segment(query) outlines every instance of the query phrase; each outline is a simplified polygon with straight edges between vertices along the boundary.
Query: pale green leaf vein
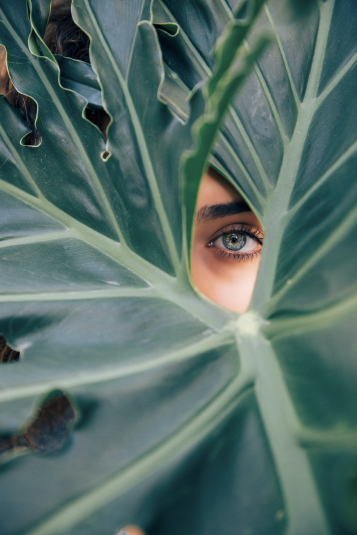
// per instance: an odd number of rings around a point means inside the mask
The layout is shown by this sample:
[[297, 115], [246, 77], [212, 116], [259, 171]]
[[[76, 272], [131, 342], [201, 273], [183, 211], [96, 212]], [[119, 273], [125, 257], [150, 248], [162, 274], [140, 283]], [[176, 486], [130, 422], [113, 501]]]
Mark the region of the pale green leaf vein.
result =
[[128, 489], [154, 473], [172, 460], [186, 453], [205, 437], [232, 413], [239, 403], [242, 396], [251, 385], [251, 378], [240, 374], [232, 382], [215, 397], [212, 401], [190, 420], [164, 441], [160, 443], [103, 483], [64, 506], [34, 528], [27, 531], [23, 535], [53, 535], [66, 532], [81, 521], [114, 500]]
[[143, 163], [152, 192], [154, 202], [171, 257], [177, 273], [180, 269], [180, 261], [177, 252], [170, 224], [166, 213], [161, 195], [156, 178], [155, 173], [146, 141], [135, 106], [125, 79], [120, 70], [101, 30], [98, 24], [95, 16], [89, 4], [88, 0], [84, 0], [94, 28], [114, 72], [122, 89], [124, 97], [133, 126], [141, 153]]
[[[257, 62], [255, 62], [254, 67], [254, 71], [258, 79], [261, 86], [263, 92], [267, 99], [277, 127], [285, 150], [286, 149], [289, 141], [288, 136], [287, 136], [281, 121], [280, 116], [277, 109], [271, 93], [266, 82]], [[247, 42], [245, 42], [245, 47], [250, 53], [251, 49]]]
[[356, 316], [357, 310], [357, 288], [354, 288], [354, 293], [348, 297], [315, 312], [294, 315], [281, 319], [271, 320], [264, 329], [266, 336], [270, 338], [279, 338], [328, 328], [332, 325], [343, 322]]
[[293, 431], [298, 428], [300, 423], [285, 383], [278, 361], [270, 343], [260, 333], [253, 336], [242, 334], [237, 328], [237, 342], [242, 362], [247, 361], [255, 370], [255, 392], [261, 415], [268, 438], [282, 490], [287, 516], [289, 521], [286, 534], [293, 535], [300, 533], [328, 534], [329, 531], [325, 514], [307, 453], [296, 441]]
[[329, 232], [328, 236], [307, 260], [294, 274], [284, 286], [273, 296], [268, 305], [268, 311], [273, 309], [278, 301], [279, 302], [285, 294], [289, 291], [321, 260], [329, 254], [332, 249], [340, 244], [347, 234], [357, 223], [357, 207], [354, 207], [345, 217], [341, 223], [333, 231]]
[[303, 106], [300, 107], [293, 135], [286, 150], [285, 149], [276, 188], [271, 196], [265, 216], [265, 233], [275, 237], [268, 247], [263, 247], [259, 270], [250, 307], [252, 309], [260, 310], [270, 307], [277, 267], [278, 255], [286, 224], [285, 220], [290, 202], [291, 195], [295, 185], [307, 134], [317, 106], [315, 97], [324, 55], [329, 28], [333, 10], [333, 1], [328, 0], [320, 7], [321, 15], [315, 47], [315, 51], [305, 94]]
[[152, 357], [146, 356], [145, 360], [134, 363], [130, 360], [126, 363], [120, 362], [116, 366], [112, 364], [109, 368], [100, 369], [98, 366], [93, 370], [89, 370], [83, 369], [75, 374], [71, 370], [68, 376], [58, 377], [52, 381], [46, 380], [38, 383], [26, 384], [9, 388], [2, 388], [0, 391], [0, 403], [41, 395], [45, 392], [54, 389], [60, 388], [65, 390], [74, 389], [85, 385], [96, 384], [123, 378], [147, 372], [154, 369], [162, 366], [171, 365], [196, 357], [205, 352], [225, 347], [226, 346], [232, 344], [232, 337], [226, 332], [208, 336], [197, 342], [178, 350], [159, 357]]
[[114, 299], [128, 297], [157, 298], [159, 297], [158, 293], [151, 287], [141, 288], [131, 288], [121, 287], [117, 288], [108, 284], [108, 289], [102, 289], [82, 290], [64, 291], [23, 293], [19, 294], [12, 293], [10, 294], [0, 294], [0, 303], [31, 302], [55, 302], [110, 299]]
[[226, 0], [220, 0], [221, 3], [228, 16], [230, 20], [233, 20], [234, 18], [234, 16], [231, 9]]
[[235, 125], [237, 129], [240, 133], [251, 155], [257, 169], [259, 173], [263, 184], [266, 190], [271, 190], [271, 184], [256, 150], [247, 132], [237, 114], [236, 110], [230, 105], [228, 113], [230, 116], [232, 121]]
[[[257, 152], [247, 132], [238, 117], [236, 112], [232, 106], [230, 106], [227, 113], [228, 114], [240, 133], [248, 149], [254, 163], [260, 175], [262, 182], [265, 186], [265, 187], [270, 189], [270, 182]], [[180, 34], [183, 38], [187, 47], [190, 49], [197, 63], [198, 70], [201, 70], [201, 76], [211, 76], [212, 71], [184, 32], [180, 26]], [[159, 0], [163, 8], [168, 15], [172, 22], [178, 23], [166, 6]]]
[[292, 75], [287, 59], [281, 40], [273, 19], [269, 10], [269, 8], [266, 3], [264, 7], [268, 19], [276, 38], [276, 39], [280, 52], [285, 68], [293, 95], [297, 109], [300, 109], [301, 104]]
[[225, 323], [230, 313], [198, 297], [190, 286], [184, 287], [178, 281], [141, 257], [128, 248], [124, 248], [121, 244], [103, 235], [88, 227], [50, 203], [45, 199], [40, 199], [0, 179], [0, 189], [18, 198], [42, 211], [69, 228], [72, 236], [85, 242], [107, 255], [145, 281], [149, 286], [153, 286], [161, 298], [172, 302], [199, 320], [214, 328], [221, 328]]
[[5, 181], [0, 179], [0, 189], [20, 199], [50, 216], [70, 229], [71, 233], [68, 232], [67, 236], [76, 237], [91, 245], [106, 254], [119, 263], [123, 265], [148, 282], [148, 279], [155, 281], [171, 281], [171, 278], [160, 270], [127, 248], [124, 249], [121, 244], [101, 234], [80, 222], [48, 201], [47, 199], [35, 197]]
[[63, 231], [47, 233], [39, 234], [23, 237], [7, 239], [0, 241], [0, 249], [19, 246], [24, 245], [36, 244], [41, 243], [46, 243], [59, 240], [66, 238], [67, 239], [75, 234], [68, 230], [63, 230]]
[[342, 426], [336, 426], [336, 428], [324, 430], [313, 429], [305, 427], [301, 427], [296, 433], [296, 437], [302, 447], [313, 448], [333, 449], [344, 450], [356, 450], [357, 446], [357, 430], [353, 429], [349, 430]]
[[17, 44], [25, 54], [32, 65], [50, 96], [52, 101], [56, 106], [76, 147], [78, 148], [79, 154], [83, 160], [95, 185], [104, 205], [113, 226], [114, 227], [121, 242], [123, 242], [123, 237], [119, 227], [115, 216], [98, 176], [90, 160], [79, 135], [73, 127], [71, 119], [66, 112], [52, 85], [43, 71], [41, 61], [51, 61], [47, 58], [43, 57], [35, 61], [34, 57], [25, 45], [14, 28], [11, 25], [2, 10], [0, 8], [0, 13], [3, 18], [12, 37]]
[[34, 179], [25, 165], [22, 160], [19, 153], [16, 149], [14, 143], [10, 139], [5, 130], [3, 126], [0, 123], [0, 130], [1, 136], [4, 141], [10, 150], [13, 156], [17, 166], [19, 166], [23, 174], [29, 182], [39, 198], [43, 198], [43, 194], [37, 185]]
[[316, 100], [319, 106], [336, 87], [355, 64], [357, 61], [357, 53], [352, 56], [352, 57], [347, 63], [339, 72], [335, 77], [325, 89], [319, 96]]
[[[237, 152], [235, 151], [222, 131], [219, 132], [219, 137], [224, 145], [225, 145], [226, 149], [234, 160], [243, 173], [247, 180], [254, 193], [258, 199], [260, 203], [261, 203], [263, 207], [265, 203], [265, 199], [255, 184], [246, 168], [243, 163], [238, 156]], [[261, 214], [256, 213], [260, 216]], [[259, 212], [258, 210], [255, 211]]]
[[[320, 22], [315, 47], [313, 59], [305, 94], [304, 100], [315, 100], [325, 55], [326, 48], [330, 27], [335, 0], [328, 0], [325, 2], [320, 4]], [[316, 107], [316, 100], [315, 105]]]
[[333, 174], [353, 156], [357, 153], [357, 142], [356, 140], [334, 163], [310, 188], [293, 207], [289, 212], [289, 219], [291, 219], [296, 213], [307, 201], [329, 178]]

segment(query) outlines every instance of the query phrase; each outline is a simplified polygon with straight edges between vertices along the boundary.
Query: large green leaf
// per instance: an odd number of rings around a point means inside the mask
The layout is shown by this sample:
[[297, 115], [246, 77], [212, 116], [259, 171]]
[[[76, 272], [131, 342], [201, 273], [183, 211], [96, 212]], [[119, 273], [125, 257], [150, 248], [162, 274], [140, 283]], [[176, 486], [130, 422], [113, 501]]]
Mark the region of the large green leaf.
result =
[[[66, 448], [54, 455], [6, 455], [0, 472], [1, 498], [0, 524], [3, 534], [113, 534], [123, 523], [139, 523], [151, 534], [305, 534], [356, 534], [356, 374], [354, 331], [357, 304], [353, 246], [357, 215], [353, 167], [357, 145], [355, 84], [357, 51], [355, 3], [351, 0], [317, 2], [300, 10], [298, 2], [271, 1], [258, 13], [260, 2], [249, 2], [246, 12], [220, 0], [154, 1], [74, 0], [74, 19], [91, 37], [92, 66], [99, 79], [103, 105], [112, 118], [107, 143], [97, 129], [82, 117], [88, 96], [80, 87], [81, 68], [65, 60], [60, 84], [58, 64], [42, 42], [50, 1], [44, 0], [15, 0], [0, 7], [0, 37], [7, 50], [9, 71], [16, 88], [37, 100], [41, 146], [31, 147], [19, 144], [27, 132], [20, 114], [1, 99], [0, 183], [1, 261], [0, 332], [22, 353], [20, 362], [1, 366], [0, 417], [2, 433], [7, 436], [23, 426], [47, 392], [60, 388], [72, 399], [82, 416]], [[186, 241], [189, 245], [195, 196], [207, 158], [241, 191], [264, 223], [265, 242], [251, 310], [237, 317], [196, 294], [188, 282]], [[179, 202], [180, 160], [184, 153], [184, 222]], [[255, 51], [267, 29], [274, 38], [256, 60]], [[211, 52], [220, 34], [213, 77], [201, 92], [199, 84], [212, 72], [214, 57]], [[182, 95], [193, 88], [189, 121]], [[209, 156], [210, 147], [227, 107], [227, 116]], [[76, 84], [65, 83], [73, 71]], [[240, 86], [238, 96], [231, 102], [235, 86]]]

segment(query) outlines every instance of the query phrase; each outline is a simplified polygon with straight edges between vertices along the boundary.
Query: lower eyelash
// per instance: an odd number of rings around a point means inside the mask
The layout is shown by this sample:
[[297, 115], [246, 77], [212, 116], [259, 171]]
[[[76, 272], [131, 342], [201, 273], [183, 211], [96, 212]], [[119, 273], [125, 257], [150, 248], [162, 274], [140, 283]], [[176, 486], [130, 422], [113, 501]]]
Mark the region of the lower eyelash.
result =
[[248, 253], [232, 253], [224, 250], [218, 247], [213, 247], [222, 257], [232, 259], [230, 260], [239, 261], [247, 261], [252, 260], [259, 256], [261, 253], [261, 249]]

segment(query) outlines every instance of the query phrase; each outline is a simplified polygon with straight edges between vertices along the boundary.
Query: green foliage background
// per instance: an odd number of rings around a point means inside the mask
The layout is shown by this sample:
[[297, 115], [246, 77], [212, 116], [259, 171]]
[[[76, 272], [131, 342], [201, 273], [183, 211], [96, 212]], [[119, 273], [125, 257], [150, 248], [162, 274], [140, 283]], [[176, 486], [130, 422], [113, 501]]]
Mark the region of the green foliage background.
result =
[[[10, 76], [19, 91], [36, 99], [41, 146], [31, 148], [20, 143], [28, 131], [21, 114], [1, 98], [0, 153], [0, 331], [22, 354], [21, 362], [1, 366], [0, 423], [3, 436], [16, 432], [32, 417], [41, 401], [55, 388], [69, 395], [80, 416], [65, 449], [49, 455], [13, 453], [1, 457], [1, 533], [34, 535], [67, 534], [114, 534], [125, 522], [139, 523], [151, 534], [263, 534], [316, 535], [357, 533], [356, 376], [356, 197], [357, 101], [356, 97], [357, 7], [353, 0], [247, 2], [246, 6], [231, 0], [73, 0], [73, 19], [91, 36], [91, 61], [99, 83], [89, 65], [53, 57], [42, 41], [50, 6], [50, 0], [14, 0], [0, 4], [0, 42], [6, 47]], [[207, 158], [245, 197], [263, 223], [266, 237], [254, 295], [249, 311], [237, 317], [196, 294], [189, 282], [187, 266], [195, 197]], [[106, 143], [99, 131], [84, 118], [85, 98], [97, 107], [103, 105], [113, 119]]]

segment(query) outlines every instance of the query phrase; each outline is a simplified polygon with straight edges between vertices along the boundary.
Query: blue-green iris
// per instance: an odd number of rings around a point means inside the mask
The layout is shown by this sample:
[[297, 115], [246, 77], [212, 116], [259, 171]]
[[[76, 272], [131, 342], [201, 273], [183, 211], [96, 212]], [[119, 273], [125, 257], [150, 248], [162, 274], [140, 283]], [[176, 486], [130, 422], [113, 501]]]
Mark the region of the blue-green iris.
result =
[[222, 240], [225, 247], [230, 250], [237, 251], [243, 248], [246, 243], [246, 236], [243, 234], [232, 233], [228, 233], [223, 235]]

